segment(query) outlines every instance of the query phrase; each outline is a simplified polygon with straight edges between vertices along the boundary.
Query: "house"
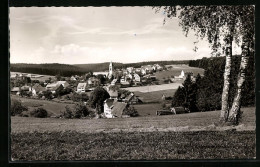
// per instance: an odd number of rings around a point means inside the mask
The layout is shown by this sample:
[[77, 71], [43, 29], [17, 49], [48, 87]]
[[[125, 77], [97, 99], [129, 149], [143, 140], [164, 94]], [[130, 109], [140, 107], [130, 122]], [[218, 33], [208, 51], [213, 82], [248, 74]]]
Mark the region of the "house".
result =
[[156, 80], [156, 76], [154, 75], [150, 75], [151, 80], [155, 81]]
[[132, 74], [129, 74], [125, 76], [131, 80], [133, 79], [133, 78]]
[[76, 81], [77, 79], [73, 76], [71, 76], [70, 80], [72, 81]]
[[127, 67], [127, 70], [130, 74], [133, 73], [134, 69], [134, 67]]
[[127, 104], [122, 102], [118, 102], [117, 100], [112, 99], [108, 99], [104, 101], [104, 111], [105, 117], [110, 118], [122, 117], [124, 110], [128, 109], [127, 108]]
[[117, 90], [113, 91], [115, 90], [109, 90], [107, 91], [110, 96], [111, 99], [117, 99], [118, 95], [118, 91]]
[[111, 83], [111, 85], [115, 85], [117, 81], [117, 79], [113, 79]]
[[90, 87], [95, 87], [99, 85], [100, 85], [100, 80], [98, 78], [94, 77], [90, 77], [87, 82]]
[[173, 112], [175, 114], [181, 114], [186, 113], [190, 113], [190, 110], [188, 108], [182, 107], [172, 107], [174, 108], [170, 108], [171, 112]]
[[66, 88], [70, 86], [68, 82], [66, 81], [57, 81], [56, 83], [57, 85], [61, 84], [64, 88]]
[[53, 94], [54, 94], [59, 91], [63, 89], [64, 88], [62, 84], [57, 84], [56, 86], [49, 89]]
[[77, 92], [85, 92], [86, 91], [87, 83], [78, 83], [77, 90]]
[[94, 77], [95, 76], [102, 75], [106, 78], [108, 77], [109, 72], [93, 72]]
[[184, 71], [182, 70], [180, 75], [179, 76], [175, 76], [175, 79], [178, 79], [176, 80], [180, 79], [184, 79], [185, 75]]
[[125, 69], [123, 69], [122, 72], [124, 74], [128, 74], [128, 71]]
[[141, 73], [142, 75], [146, 75], [146, 69], [145, 68], [141, 68]]
[[124, 99], [122, 100], [126, 103], [131, 104], [143, 103], [142, 102], [138, 97], [133, 94], [135, 93], [132, 93], [129, 95]]
[[46, 89], [48, 89], [48, 90], [53, 88], [57, 86], [57, 84], [55, 83], [50, 83], [46, 85]]
[[21, 91], [25, 91], [28, 92], [32, 91], [32, 88], [29, 86], [22, 86], [21, 89]]
[[11, 94], [12, 94], [16, 95], [20, 90], [20, 88], [18, 87], [13, 87], [11, 90]]
[[121, 87], [126, 87], [130, 86], [130, 83], [127, 81], [123, 82], [119, 82], [121, 83]]
[[139, 75], [135, 73], [134, 75], [134, 79], [136, 82], [140, 82], [141, 80], [140, 76]]
[[158, 64], [154, 64], [153, 68], [155, 69], [153, 70], [160, 71], [164, 68], [162, 67]]
[[46, 88], [41, 86], [40, 84], [36, 83], [32, 88], [32, 95], [35, 96], [36, 96], [40, 93], [46, 90]]

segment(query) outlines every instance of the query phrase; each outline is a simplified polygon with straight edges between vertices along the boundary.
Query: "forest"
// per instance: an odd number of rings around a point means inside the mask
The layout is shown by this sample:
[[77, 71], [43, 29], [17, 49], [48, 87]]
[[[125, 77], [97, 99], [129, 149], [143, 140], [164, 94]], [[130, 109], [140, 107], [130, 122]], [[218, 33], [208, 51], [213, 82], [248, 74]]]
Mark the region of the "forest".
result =
[[[13, 72], [18, 72], [29, 73], [45, 75], [51, 75], [55, 76], [58, 75], [66, 77], [69, 77], [73, 75], [80, 75], [84, 74], [88, 72], [93, 72], [104, 71], [108, 70], [109, 62], [104, 62], [106, 63], [86, 64], [73, 64], [75, 65], [61, 64], [56, 63], [48, 64], [27, 64], [23, 63], [11, 64], [10, 67], [10, 71]], [[174, 64], [187, 64], [190, 62], [188, 61], [150, 61], [146, 62], [142, 62], [125, 64], [121, 63], [113, 62], [113, 67], [114, 69], [132, 67], [139, 68], [143, 65], [154, 64], [159, 64], [163, 66], [165, 65]]]
[[[210, 58], [206, 58], [195, 60], [191, 60], [188, 64], [193, 67], [205, 68], [204, 77], [199, 76], [195, 76], [196, 80], [193, 84], [190, 79], [191, 78], [186, 79], [183, 84], [183, 87], [179, 87], [174, 96], [173, 106], [185, 105], [189, 107], [191, 111], [204, 111], [221, 110], [221, 98], [223, 87], [224, 79], [223, 75], [225, 68], [225, 57], [214, 57]], [[253, 106], [255, 103], [255, 68], [254, 57], [250, 55], [248, 64], [248, 68], [246, 72], [246, 79], [244, 84], [244, 88], [242, 92], [242, 96], [241, 103], [242, 106]], [[228, 100], [229, 106], [233, 105], [232, 104], [232, 99], [234, 98], [237, 87], [237, 79], [241, 58], [241, 56], [237, 55], [232, 57], [232, 64], [230, 86], [230, 96]]]

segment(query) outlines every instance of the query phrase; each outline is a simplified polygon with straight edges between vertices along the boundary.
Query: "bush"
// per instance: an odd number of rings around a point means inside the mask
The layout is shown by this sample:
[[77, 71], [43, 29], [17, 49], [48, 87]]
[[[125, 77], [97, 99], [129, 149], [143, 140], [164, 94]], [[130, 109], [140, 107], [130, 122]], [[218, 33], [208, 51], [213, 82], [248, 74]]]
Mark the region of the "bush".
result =
[[73, 114], [71, 109], [70, 109], [68, 105], [66, 105], [65, 110], [62, 114], [61, 116], [68, 119], [73, 118]]
[[128, 107], [124, 112], [123, 115], [128, 115], [132, 117], [135, 117], [139, 115], [136, 109], [132, 106]]
[[11, 111], [11, 116], [14, 116], [20, 114], [24, 111], [26, 111], [29, 109], [27, 107], [22, 105], [21, 103], [22, 102], [14, 99], [12, 99], [11, 102], [10, 113]]
[[31, 111], [30, 115], [34, 117], [41, 118], [46, 118], [48, 114], [46, 110], [42, 108], [36, 108], [38, 109], [33, 109], [35, 110]]
[[87, 94], [85, 93], [77, 94], [79, 93], [73, 93], [72, 97], [71, 95], [71, 100], [73, 100], [75, 102], [85, 102], [89, 100], [89, 98]]
[[93, 117], [95, 116], [95, 112], [93, 108], [92, 110], [82, 103], [78, 103], [77, 105], [76, 103], [72, 110], [68, 105], [65, 108], [65, 110], [62, 114], [61, 112], [61, 117], [69, 119], [74, 118], [79, 118], [88, 116]]

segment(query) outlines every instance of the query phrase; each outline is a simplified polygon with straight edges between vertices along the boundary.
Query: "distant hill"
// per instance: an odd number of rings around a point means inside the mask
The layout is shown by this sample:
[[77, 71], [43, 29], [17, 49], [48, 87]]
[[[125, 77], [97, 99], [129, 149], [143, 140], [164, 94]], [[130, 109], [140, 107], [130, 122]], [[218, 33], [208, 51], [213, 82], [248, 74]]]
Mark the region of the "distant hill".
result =
[[[72, 66], [78, 67], [84, 70], [84, 71], [88, 71], [95, 72], [108, 70], [108, 69], [110, 62], [106, 62], [104, 63], [88, 64], [75, 64]], [[116, 68], [121, 68], [125, 65], [124, 64], [120, 63], [114, 63], [113, 61], [113, 67]]]
[[16, 64], [10, 64], [10, 71], [13, 72], [19, 72], [36, 74], [47, 75], [54, 75], [54, 76], [59, 74], [59, 75], [67, 77], [68, 76], [74, 75], [78, 75], [86, 73], [87, 72], [83, 69], [79, 67], [71, 65], [65, 64], [60, 64], [56, 63], [50, 64], [30, 64], [18, 63]]
[[[181, 61], [150, 61], [144, 62], [130, 63], [122, 64], [124, 63], [113, 62], [113, 67], [122, 69], [120, 68], [132, 67], [139, 68], [144, 65], [155, 64], [165, 65], [178, 64], [189, 64], [189, 60], [185, 60]], [[79, 67], [87, 71], [103, 71], [108, 70], [108, 67], [110, 62], [104, 62], [106, 63], [89, 64], [74, 64], [74, 66]]]
[[[74, 75], [80, 75], [84, 74], [88, 72], [93, 72], [104, 71], [108, 70], [108, 67], [110, 62], [104, 62], [106, 63], [86, 64], [73, 64], [75, 65], [61, 64], [56, 63], [48, 64], [26, 64], [24, 63], [10, 64], [10, 71], [15, 72], [19, 72], [36, 74], [47, 75], [58, 75], [58, 74], [62, 76], [67, 77]], [[125, 64], [116, 62], [113, 62], [113, 67], [116, 68], [125, 68], [130, 66], [133, 67], [138, 68], [142, 66], [142, 65], [155, 64], [165, 65], [176, 64], [188, 64], [190, 60], [184, 61], [151, 61], [147, 62], [129, 63]]]

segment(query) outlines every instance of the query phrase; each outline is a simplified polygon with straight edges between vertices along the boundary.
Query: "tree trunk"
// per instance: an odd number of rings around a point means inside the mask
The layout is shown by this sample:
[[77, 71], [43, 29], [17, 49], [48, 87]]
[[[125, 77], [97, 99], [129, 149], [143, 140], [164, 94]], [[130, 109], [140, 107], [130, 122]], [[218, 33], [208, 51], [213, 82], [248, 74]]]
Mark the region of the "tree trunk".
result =
[[241, 92], [242, 92], [245, 79], [245, 73], [248, 63], [249, 56], [249, 52], [248, 41], [245, 41], [244, 39], [242, 46], [242, 54], [240, 67], [238, 77], [237, 85], [237, 89], [233, 102], [232, 107], [229, 114], [228, 119], [228, 121], [234, 123], [232, 124], [237, 124], [238, 122], [239, 115], [242, 113], [240, 113], [241, 101]]
[[225, 69], [224, 76], [224, 83], [222, 95], [222, 105], [220, 119], [221, 122], [225, 122], [227, 120], [228, 114], [228, 99], [229, 95], [230, 81], [231, 68], [232, 60], [232, 36], [230, 35], [225, 38], [226, 47], [225, 51], [226, 59]]

